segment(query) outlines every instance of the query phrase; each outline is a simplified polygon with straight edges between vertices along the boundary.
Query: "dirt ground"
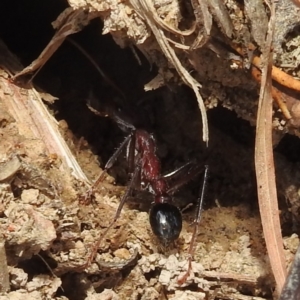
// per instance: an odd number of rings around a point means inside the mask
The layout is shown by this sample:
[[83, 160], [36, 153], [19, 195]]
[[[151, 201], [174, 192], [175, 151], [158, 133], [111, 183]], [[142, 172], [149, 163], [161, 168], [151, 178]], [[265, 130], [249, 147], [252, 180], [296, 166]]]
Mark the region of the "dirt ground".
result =
[[[243, 300], [276, 299], [274, 295], [275, 284], [265, 247], [258, 207], [254, 168], [254, 129], [259, 86], [245, 69], [232, 69], [228, 63], [207, 48], [197, 50], [197, 63], [193, 69], [203, 86], [202, 90], [208, 112], [210, 139], [208, 150], [201, 139], [201, 117], [194, 94], [189, 88], [174, 81], [154, 91], [144, 92], [144, 85], [157, 75], [158, 68], [147, 61], [137, 49], [120, 49], [110, 35], [100, 36], [103, 25], [99, 20], [95, 20], [81, 32], [72, 36], [97, 62], [126, 96], [126, 101], [98, 74], [88, 60], [71, 42], [65, 41], [34, 79], [33, 85], [11, 81], [9, 76], [32, 62], [44, 48], [54, 34], [50, 24], [66, 6], [64, 1], [24, 4], [3, 1], [0, 5], [1, 48], [0, 52], [0, 226], [1, 230], [0, 253], [0, 299], [111, 299], [232, 299]], [[165, 174], [191, 161], [199, 165], [209, 164], [210, 168], [207, 191], [198, 234], [191, 274], [182, 286], [177, 282], [185, 273], [196, 205], [202, 182], [201, 174], [175, 194], [174, 201], [182, 211], [184, 223], [180, 237], [170, 249], [163, 249], [151, 232], [148, 213], [153, 197], [147, 193], [136, 192], [126, 203], [118, 220], [100, 243], [96, 258], [89, 266], [85, 266], [95, 243], [113, 219], [128, 179], [124, 152], [95, 192], [91, 203], [83, 202], [85, 195], [105, 164], [126, 136], [110, 118], [96, 116], [88, 108], [86, 103], [104, 108], [112, 102], [125, 109], [156, 137], [158, 153]], [[278, 108], [274, 106], [274, 148], [281, 222], [287, 264], [290, 264], [298, 246], [299, 217], [300, 141], [283, 122], [284, 118]], [[298, 69], [288, 64], [298, 36], [298, 23], [294, 20], [293, 27], [289, 22], [287, 32], [277, 36], [279, 40], [289, 38], [284, 47], [277, 39], [277, 64], [286, 63], [286, 71], [298, 76]], [[49, 135], [62, 137], [70, 152], [56, 153], [54, 144], [59, 142], [50, 139]], [[58, 132], [52, 133], [43, 127], [43, 120], [44, 115]], [[70, 158], [74, 159], [76, 168], [67, 163]], [[18, 19], [18, 27], [12, 20]]]

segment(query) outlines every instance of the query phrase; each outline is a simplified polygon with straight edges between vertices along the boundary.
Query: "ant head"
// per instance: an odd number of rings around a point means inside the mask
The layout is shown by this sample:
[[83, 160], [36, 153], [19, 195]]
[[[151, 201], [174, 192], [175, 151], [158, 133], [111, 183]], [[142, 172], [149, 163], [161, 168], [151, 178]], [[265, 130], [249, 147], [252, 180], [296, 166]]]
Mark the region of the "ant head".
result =
[[164, 246], [168, 246], [172, 242], [176, 240], [179, 236], [182, 228], [182, 218], [180, 210], [174, 205], [169, 203], [157, 203], [152, 206], [150, 212], [149, 217], [152, 230], [159, 240]]

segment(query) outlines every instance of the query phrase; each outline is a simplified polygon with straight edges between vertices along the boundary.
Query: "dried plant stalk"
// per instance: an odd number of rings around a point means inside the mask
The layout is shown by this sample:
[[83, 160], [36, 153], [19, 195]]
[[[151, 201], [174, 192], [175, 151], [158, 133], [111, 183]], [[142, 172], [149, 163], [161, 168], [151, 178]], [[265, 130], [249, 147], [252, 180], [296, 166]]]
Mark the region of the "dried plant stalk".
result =
[[271, 76], [272, 68], [272, 59], [271, 46], [274, 32], [275, 12], [275, 5], [273, 0], [271, 7], [271, 15], [268, 27], [268, 33], [262, 60], [263, 64], [261, 85], [256, 130], [255, 153], [255, 163], [257, 183], [258, 197], [264, 235], [271, 265], [277, 286], [277, 291], [280, 293], [284, 284], [286, 276], [286, 270], [283, 249], [283, 244], [278, 209], [277, 192], [276, 187], [272, 140], [272, 120], [273, 104], [271, 92], [272, 84]]

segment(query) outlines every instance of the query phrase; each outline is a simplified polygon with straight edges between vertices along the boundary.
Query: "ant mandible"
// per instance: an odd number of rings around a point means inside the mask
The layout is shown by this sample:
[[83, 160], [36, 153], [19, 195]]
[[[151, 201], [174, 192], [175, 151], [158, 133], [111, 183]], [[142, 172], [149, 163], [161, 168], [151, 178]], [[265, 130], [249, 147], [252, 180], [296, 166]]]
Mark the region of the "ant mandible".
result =
[[[122, 208], [133, 190], [137, 188], [144, 191], [147, 191], [154, 195], [154, 200], [149, 213], [149, 219], [152, 231], [159, 241], [165, 248], [173, 242], [178, 239], [182, 228], [182, 216], [180, 210], [173, 202], [173, 193], [205, 169], [203, 185], [201, 191], [198, 201], [194, 223], [194, 230], [189, 251], [189, 265], [187, 273], [178, 282], [182, 284], [187, 278], [191, 269], [191, 262], [193, 254], [198, 225], [199, 224], [205, 190], [208, 174], [208, 166], [201, 167], [190, 162], [170, 173], [166, 175], [161, 175], [161, 164], [156, 152], [156, 142], [153, 135], [144, 129], [138, 128], [125, 112], [119, 108], [114, 107], [112, 103], [105, 107], [105, 112], [100, 112], [88, 105], [91, 110], [96, 114], [102, 116], [108, 116], [114, 120], [118, 125], [127, 135], [125, 139], [106, 164], [102, 172], [87, 193], [89, 198], [96, 188], [103, 180], [107, 170], [111, 168], [119, 156], [123, 149], [127, 147], [128, 170], [130, 179], [128, 186], [121, 200], [113, 220], [95, 245], [88, 261], [88, 265], [92, 262], [96, 254], [100, 244], [106, 234], [120, 216]], [[184, 178], [179, 175], [185, 174]]]

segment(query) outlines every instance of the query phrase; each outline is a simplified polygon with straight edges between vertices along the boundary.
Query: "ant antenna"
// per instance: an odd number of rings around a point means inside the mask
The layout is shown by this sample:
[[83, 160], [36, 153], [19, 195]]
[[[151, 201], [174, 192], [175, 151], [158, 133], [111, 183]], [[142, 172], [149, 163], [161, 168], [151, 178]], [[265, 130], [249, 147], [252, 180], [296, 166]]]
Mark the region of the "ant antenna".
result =
[[196, 238], [198, 234], [198, 227], [200, 223], [201, 219], [201, 213], [206, 190], [207, 183], [208, 177], [209, 166], [205, 164], [205, 169], [204, 173], [202, 189], [201, 190], [201, 195], [197, 198], [198, 205], [197, 205], [195, 218], [193, 223], [194, 227], [192, 238], [190, 243], [188, 261], [188, 268], [186, 272], [182, 277], [178, 279], [178, 284], [181, 285], [186, 282], [187, 279], [192, 269], [192, 260], [194, 255]]
[[94, 67], [104, 80], [119, 93], [120, 97], [121, 95], [124, 100], [126, 98], [124, 94], [120, 88], [114, 83], [112, 79], [110, 79], [108, 75], [100, 68], [96, 62], [89, 53], [74, 40], [72, 38], [68, 37], [67, 40], [69, 42], [81, 52]]

